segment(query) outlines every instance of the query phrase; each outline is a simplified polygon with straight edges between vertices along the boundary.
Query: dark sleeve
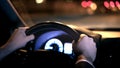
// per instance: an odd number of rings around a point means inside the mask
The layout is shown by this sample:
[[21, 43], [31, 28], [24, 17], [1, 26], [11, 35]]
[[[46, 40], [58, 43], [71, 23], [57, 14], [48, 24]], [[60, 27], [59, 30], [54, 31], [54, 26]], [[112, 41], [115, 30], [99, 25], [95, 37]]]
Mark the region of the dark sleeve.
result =
[[81, 62], [80, 62], [76, 64], [75, 63], [75, 68], [94, 68], [92, 65], [87, 62], [83, 61]]

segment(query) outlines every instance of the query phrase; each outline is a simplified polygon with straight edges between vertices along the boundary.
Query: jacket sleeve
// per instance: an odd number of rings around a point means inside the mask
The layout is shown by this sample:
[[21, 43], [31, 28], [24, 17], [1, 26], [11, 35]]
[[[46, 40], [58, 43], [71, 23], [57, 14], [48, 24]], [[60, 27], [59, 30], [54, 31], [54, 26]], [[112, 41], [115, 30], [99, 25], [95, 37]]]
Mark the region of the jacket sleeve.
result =
[[75, 64], [75, 68], [95, 68], [93, 64], [90, 62], [86, 60], [78, 60]]

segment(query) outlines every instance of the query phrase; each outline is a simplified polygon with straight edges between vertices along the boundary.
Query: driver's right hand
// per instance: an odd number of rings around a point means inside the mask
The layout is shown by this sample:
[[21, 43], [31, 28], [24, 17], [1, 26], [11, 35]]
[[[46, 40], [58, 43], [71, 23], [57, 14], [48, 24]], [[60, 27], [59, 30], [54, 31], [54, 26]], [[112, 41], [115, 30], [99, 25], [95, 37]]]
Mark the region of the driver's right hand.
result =
[[73, 51], [78, 55], [78, 60], [81, 59], [81, 58], [89, 61], [92, 62], [95, 60], [96, 56], [97, 48], [96, 49], [96, 44], [93, 39], [93, 38], [86, 36], [88, 35], [82, 34], [81, 34], [79, 39], [78, 42], [74, 43], [73, 47]]

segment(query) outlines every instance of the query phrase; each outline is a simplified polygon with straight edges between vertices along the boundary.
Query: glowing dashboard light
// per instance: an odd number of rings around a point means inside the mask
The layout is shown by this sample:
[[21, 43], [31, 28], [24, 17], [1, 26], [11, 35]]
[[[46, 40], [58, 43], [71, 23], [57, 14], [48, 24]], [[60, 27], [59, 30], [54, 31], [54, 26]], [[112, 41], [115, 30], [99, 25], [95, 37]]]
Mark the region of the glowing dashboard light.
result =
[[64, 53], [67, 54], [72, 54], [72, 43], [64, 43]]
[[43, 43], [44, 43], [49, 39], [54, 37], [59, 36], [63, 34], [68, 35], [63, 31], [60, 30], [56, 31], [52, 31], [44, 33], [38, 37], [37, 41], [36, 39], [35, 48], [33, 49], [38, 50], [42, 47]]
[[48, 40], [46, 44], [45, 45], [45, 49], [47, 50], [51, 49], [49, 50], [53, 50], [55, 48], [51, 45], [54, 45], [58, 47], [58, 51], [61, 52], [63, 52], [63, 45], [61, 41], [58, 39], [54, 38], [49, 40]]
[[69, 43], [65, 42], [64, 45], [62, 43], [59, 39], [53, 38], [49, 40], [48, 40], [45, 45], [44, 49], [47, 50], [54, 50], [60, 52], [64, 52], [66, 54], [72, 54], [72, 43]]
[[107, 9], [108, 8], [110, 7], [109, 3], [106, 1], [105, 0], [104, 5]]

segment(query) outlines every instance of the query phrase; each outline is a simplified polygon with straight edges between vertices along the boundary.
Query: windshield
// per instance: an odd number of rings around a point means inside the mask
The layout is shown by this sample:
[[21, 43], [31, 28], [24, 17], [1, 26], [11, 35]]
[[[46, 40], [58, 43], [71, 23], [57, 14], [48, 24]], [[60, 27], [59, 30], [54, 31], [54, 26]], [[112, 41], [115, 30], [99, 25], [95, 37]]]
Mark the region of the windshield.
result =
[[12, 0], [8, 1], [10, 2], [14, 9], [17, 13], [25, 25], [32, 26], [40, 22], [45, 21], [57, 21], [62, 22], [69, 25], [74, 25], [84, 27], [86, 28], [97, 29], [119, 28], [120, 28], [120, 19], [119, 21], [120, 15], [120, 2], [118, 1], [113, 1], [105, 0], [107, 1], [101, 0], [83, 0]]

